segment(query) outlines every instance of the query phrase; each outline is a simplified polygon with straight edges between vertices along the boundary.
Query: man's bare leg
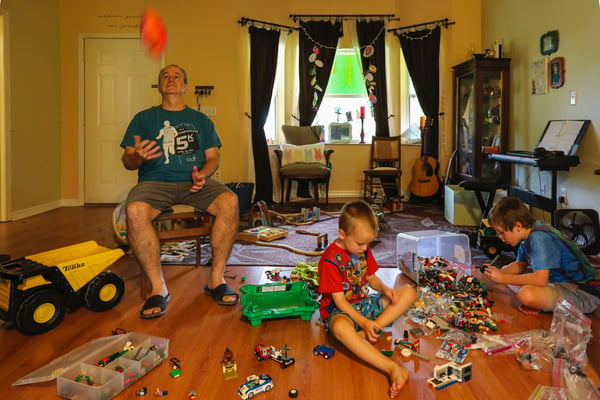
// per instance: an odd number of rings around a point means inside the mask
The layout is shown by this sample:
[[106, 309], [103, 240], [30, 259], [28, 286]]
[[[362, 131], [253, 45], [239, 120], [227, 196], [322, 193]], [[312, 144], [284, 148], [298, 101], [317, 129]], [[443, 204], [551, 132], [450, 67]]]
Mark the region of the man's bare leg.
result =
[[[150, 295], [156, 295], [167, 296], [168, 292], [164, 279], [160, 262], [160, 244], [155, 230], [152, 224], [152, 220], [156, 218], [161, 212], [153, 208], [148, 203], [138, 202], [133, 202], [127, 205], [127, 235], [130, 246], [151, 285], [151, 291]], [[159, 307], [143, 311], [146, 316], [160, 311]]]
[[[219, 195], [211, 204], [206, 211], [215, 216], [212, 229], [211, 228], [210, 242], [212, 253], [212, 267], [208, 285], [209, 289], [213, 289], [225, 282], [223, 274], [226, 263], [228, 259], [238, 231], [239, 216], [238, 209], [238, 198], [234, 193], [226, 192]], [[226, 302], [232, 302], [236, 300], [236, 296], [225, 296], [222, 300]]]

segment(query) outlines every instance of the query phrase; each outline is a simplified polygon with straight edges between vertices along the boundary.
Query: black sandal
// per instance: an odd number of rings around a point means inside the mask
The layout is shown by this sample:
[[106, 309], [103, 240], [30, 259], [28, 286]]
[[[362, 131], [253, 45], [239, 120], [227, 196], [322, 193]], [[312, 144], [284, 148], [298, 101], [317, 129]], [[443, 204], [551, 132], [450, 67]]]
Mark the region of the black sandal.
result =
[[[140, 317], [143, 319], [150, 319], [159, 317], [163, 315], [166, 311], [166, 306], [170, 299], [170, 294], [167, 294], [167, 296], [155, 295], [149, 297], [144, 303], [140, 312]], [[150, 314], [145, 314], [144, 311], [154, 308], [160, 308], [161, 311]]]
[[[212, 290], [206, 284], [204, 288], [204, 293], [212, 297], [217, 304], [224, 305], [233, 305], [237, 304], [239, 297], [238, 293], [233, 290], [227, 283], [223, 283]], [[235, 295], [236, 297], [234, 301], [224, 301], [223, 298], [228, 296], [232, 296]]]

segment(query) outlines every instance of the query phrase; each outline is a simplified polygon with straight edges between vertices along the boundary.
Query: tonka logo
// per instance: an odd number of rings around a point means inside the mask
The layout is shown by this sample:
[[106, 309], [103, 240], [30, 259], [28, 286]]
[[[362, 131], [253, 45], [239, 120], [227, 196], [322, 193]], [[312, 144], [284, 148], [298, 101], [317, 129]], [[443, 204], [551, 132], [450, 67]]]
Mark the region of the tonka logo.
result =
[[76, 269], [81, 268], [85, 266], [85, 263], [75, 263], [77, 264], [68, 265], [63, 267], [63, 271], [66, 272], [71, 271]]

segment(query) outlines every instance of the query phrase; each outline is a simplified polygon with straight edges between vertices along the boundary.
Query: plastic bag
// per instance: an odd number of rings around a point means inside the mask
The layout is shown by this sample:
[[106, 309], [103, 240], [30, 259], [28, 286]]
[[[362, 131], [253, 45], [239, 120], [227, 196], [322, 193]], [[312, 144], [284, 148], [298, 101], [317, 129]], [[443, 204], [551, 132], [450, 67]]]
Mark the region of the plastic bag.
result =
[[585, 374], [587, 363], [586, 350], [592, 334], [590, 319], [584, 315], [581, 311], [566, 300], [561, 300], [556, 306], [550, 331], [550, 335], [553, 339], [554, 345], [553, 353], [555, 358], [553, 373], [553, 386], [563, 389], [568, 399], [586, 400], [590, 399], [600, 399], [600, 394], [594, 385], [589, 380]]
[[567, 400], [566, 394], [565, 394], [564, 390], [560, 388], [541, 385], [538, 385], [528, 400]]
[[583, 361], [585, 357], [587, 346], [591, 338], [591, 321], [576, 307], [564, 299], [559, 302], [555, 308], [552, 323], [549, 334], [554, 344], [554, 354], [555, 358], [561, 358], [570, 360], [574, 363], [579, 363]]

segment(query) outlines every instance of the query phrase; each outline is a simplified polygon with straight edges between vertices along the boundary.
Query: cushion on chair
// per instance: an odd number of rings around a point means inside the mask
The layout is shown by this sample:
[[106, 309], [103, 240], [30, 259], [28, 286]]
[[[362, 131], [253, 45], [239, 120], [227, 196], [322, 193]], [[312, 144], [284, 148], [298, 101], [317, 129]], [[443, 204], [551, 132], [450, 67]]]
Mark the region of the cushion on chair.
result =
[[283, 125], [282, 129], [286, 142], [290, 144], [297, 145], [303, 145], [315, 143], [318, 143], [320, 139], [323, 127], [324, 126], [301, 126]]
[[293, 163], [281, 167], [280, 172], [282, 175], [289, 176], [321, 176], [330, 173], [330, 169], [323, 164], [317, 163]]
[[367, 172], [397, 172], [398, 170], [397, 168], [391, 167], [377, 167], [370, 170], [364, 171]]
[[326, 164], [325, 151], [325, 147], [323, 143], [317, 143], [313, 144], [298, 146], [287, 144], [281, 144], [282, 154], [282, 167], [295, 163], [315, 163], [324, 165]]

